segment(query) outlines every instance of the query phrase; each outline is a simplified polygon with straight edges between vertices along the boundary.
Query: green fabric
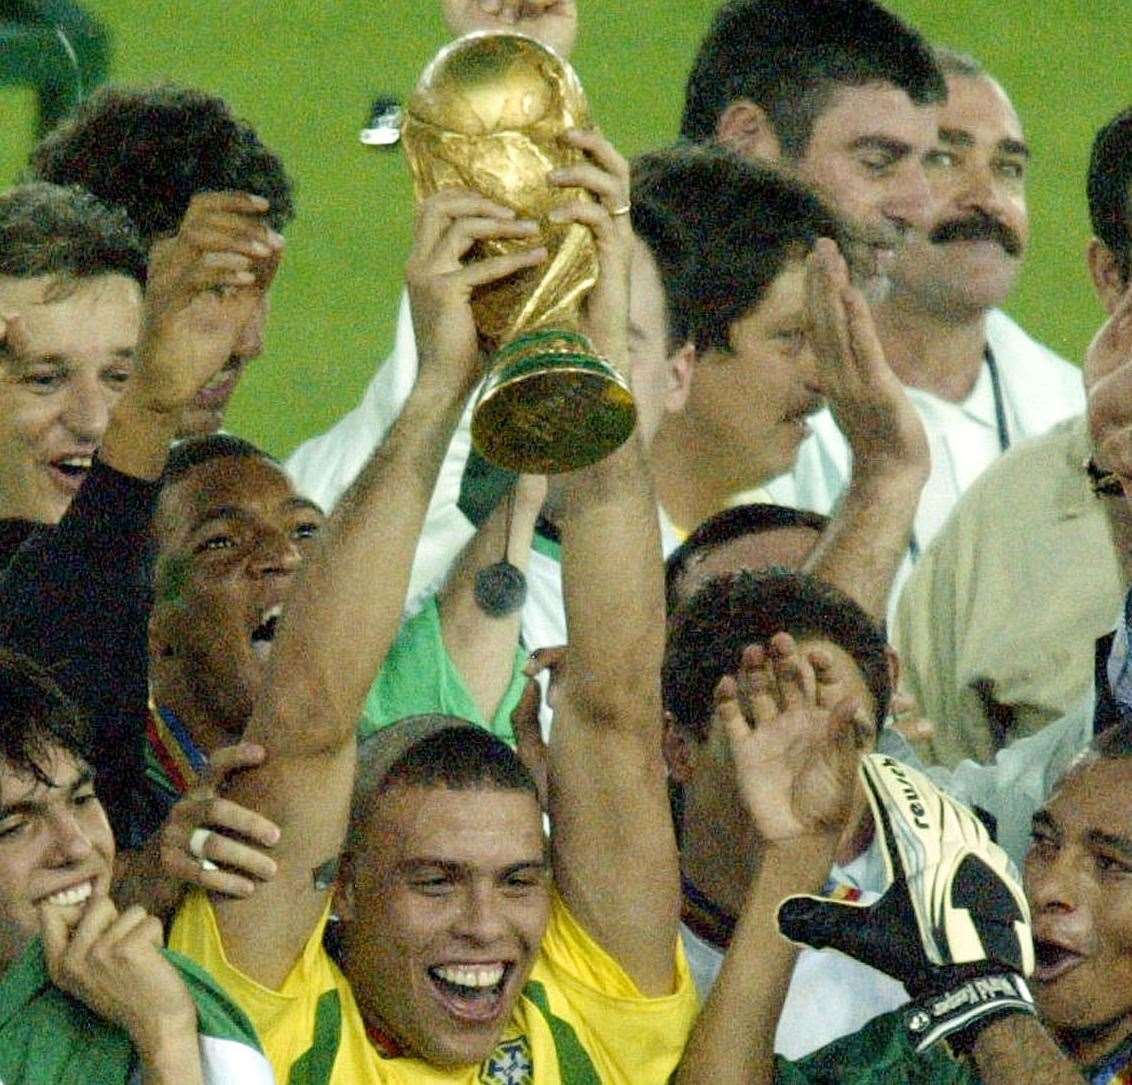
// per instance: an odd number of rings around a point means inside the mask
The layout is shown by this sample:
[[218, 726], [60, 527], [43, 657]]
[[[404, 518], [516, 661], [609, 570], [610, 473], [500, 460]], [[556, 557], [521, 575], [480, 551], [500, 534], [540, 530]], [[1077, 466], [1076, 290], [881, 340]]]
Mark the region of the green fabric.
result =
[[405, 717], [425, 713], [443, 713], [465, 719], [488, 730], [511, 746], [516, 745], [510, 718], [526, 683], [521, 671], [526, 655], [517, 647], [511, 683], [492, 719], [485, 721], [443, 644], [438, 606], [435, 596], [429, 599], [420, 613], [404, 623], [380, 673], [368, 693], [359, 725], [359, 737], [364, 737]]
[[780, 1085], [977, 1085], [979, 1079], [963, 1064], [952, 1058], [943, 1045], [936, 1045], [923, 1055], [917, 1055], [909, 1043], [902, 1019], [902, 1010], [877, 1017], [857, 1032], [827, 1045], [803, 1059], [793, 1062], [780, 1058], [776, 1059], [776, 1082]]
[[[128, 1082], [136, 1064], [129, 1035], [104, 1020], [55, 986], [48, 975], [41, 942], [37, 938], [0, 979], [0, 1080], [6, 1085], [114, 1085]], [[178, 969], [197, 1006], [200, 1035], [236, 1043], [266, 1070], [255, 1033], [245, 1016], [198, 966], [178, 954], [166, 950], [166, 955]]]
[[311, 1047], [292, 1066], [286, 1085], [329, 1085], [341, 1038], [341, 1005], [338, 990], [332, 989], [325, 992], [318, 1000]]
[[537, 981], [529, 981], [522, 992], [539, 1010], [546, 1022], [552, 1035], [563, 1085], [601, 1085], [601, 1081], [589, 1056], [570, 1023], [554, 1015], [550, 1008], [545, 986]]

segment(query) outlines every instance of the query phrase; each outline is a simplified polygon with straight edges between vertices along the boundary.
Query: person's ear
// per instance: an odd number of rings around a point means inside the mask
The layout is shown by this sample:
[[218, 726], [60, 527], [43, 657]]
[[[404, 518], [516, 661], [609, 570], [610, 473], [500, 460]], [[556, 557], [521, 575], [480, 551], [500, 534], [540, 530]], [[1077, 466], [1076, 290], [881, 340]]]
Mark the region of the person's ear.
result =
[[733, 150], [745, 159], [772, 162], [779, 161], [782, 152], [778, 137], [764, 109], [748, 99], [737, 99], [729, 104], [720, 117], [716, 129], [716, 138], [719, 143]]
[[683, 410], [690, 392], [696, 354], [695, 345], [689, 341], [685, 343], [667, 359], [667, 380], [664, 401], [665, 412], [671, 414], [676, 414]]
[[671, 712], [666, 711], [664, 715], [664, 724], [662, 745], [670, 779], [681, 785], [687, 784], [694, 773], [697, 749], [696, 743], [679, 728]]
[[147, 630], [147, 643], [148, 657], [152, 665], [162, 660], [174, 657], [175, 653], [171, 638], [167, 635], [165, 615], [161, 606], [157, 604], [151, 612]]
[[1090, 274], [1098, 297], [1107, 312], [1111, 314], [1129, 288], [1129, 283], [1122, 277], [1117, 257], [1101, 240], [1095, 237], [1090, 240], [1087, 251], [1087, 261]]

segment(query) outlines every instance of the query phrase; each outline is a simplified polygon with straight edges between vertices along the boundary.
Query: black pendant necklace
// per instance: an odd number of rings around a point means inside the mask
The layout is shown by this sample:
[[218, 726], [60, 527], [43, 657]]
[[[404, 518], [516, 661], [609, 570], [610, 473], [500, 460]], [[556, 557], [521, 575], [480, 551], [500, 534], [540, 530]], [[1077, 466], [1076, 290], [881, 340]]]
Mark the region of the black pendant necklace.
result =
[[491, 617], [505, 617], [520, 609], [525, 602], [527, 591], [527, 581], [522, 571], [509, 561], [509, 548], [514, 502], [514, 487], [507, 495], [506, 529], [503, 556], [501, 560], [485, 567], [477, 572], [474, 583], [474, 596], [479, 607]]

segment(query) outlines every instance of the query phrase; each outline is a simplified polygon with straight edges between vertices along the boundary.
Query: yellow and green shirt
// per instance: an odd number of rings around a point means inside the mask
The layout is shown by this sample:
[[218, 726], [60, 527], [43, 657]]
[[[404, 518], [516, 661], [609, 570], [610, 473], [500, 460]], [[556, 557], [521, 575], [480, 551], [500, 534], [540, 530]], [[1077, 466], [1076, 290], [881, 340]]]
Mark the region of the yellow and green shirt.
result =
[[298, 961], [278, 990], [268, 990], [234, 968], [225, 957], [212, 907], [206, 896], [197, 891], [185, 901], [175, 921], [169, 945], [204, 966], [254, 1023], [280, 1085], [665, 1085], [677, 1065], [698, 1009], [695, 992], [681, 946], [676, 945], [676, 992], [660, 998], [645, 998], [622, 968], [580, 927], [556, 893], [539, 955], [496, 1049], [482, 1065], [442, 1070], [414, 1058], [384, 1056], [371, 1044], [347, 980], [322, 946], [326, 917], [315, 927]]

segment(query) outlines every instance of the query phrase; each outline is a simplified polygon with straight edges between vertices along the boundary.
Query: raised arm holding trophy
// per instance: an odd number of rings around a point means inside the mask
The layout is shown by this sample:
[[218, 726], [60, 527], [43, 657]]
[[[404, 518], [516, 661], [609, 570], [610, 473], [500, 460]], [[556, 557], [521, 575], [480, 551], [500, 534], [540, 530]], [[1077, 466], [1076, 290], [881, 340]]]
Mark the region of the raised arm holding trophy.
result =
[[553, 209], [589, 195], [584, 190], [551, 185], [548, 172], [582, 161], [583, 153], [563, 138], [567, 130], [590, 126], [589, 108], [574, 69], [553, 50], [522, 34], [482, 32], [468, 35], [445, 47], [426, 68], [407, 106], [401, 136], [411, 168], [418, 202], [447, 187], [469, 188], [539, 224], [539, 238], [479, 243], [472, 256], [495, 255], [541, 244], [549, 251], [546, 262], [477, 291], [472, 300], [476, 325], [485, 350], [489, 352], [488, 373], [472, 414], [472, 439], [479, 453], [498, 466], [525, 473], [546, 474], [575, 469], [598, 461], [626, 440], [635, 425], [635, 405], [625, 377], [599, 356], [580, 328], [581, 307], [599, 272], [591, 230], [577, 222], [558, 224], [547, 217]]

